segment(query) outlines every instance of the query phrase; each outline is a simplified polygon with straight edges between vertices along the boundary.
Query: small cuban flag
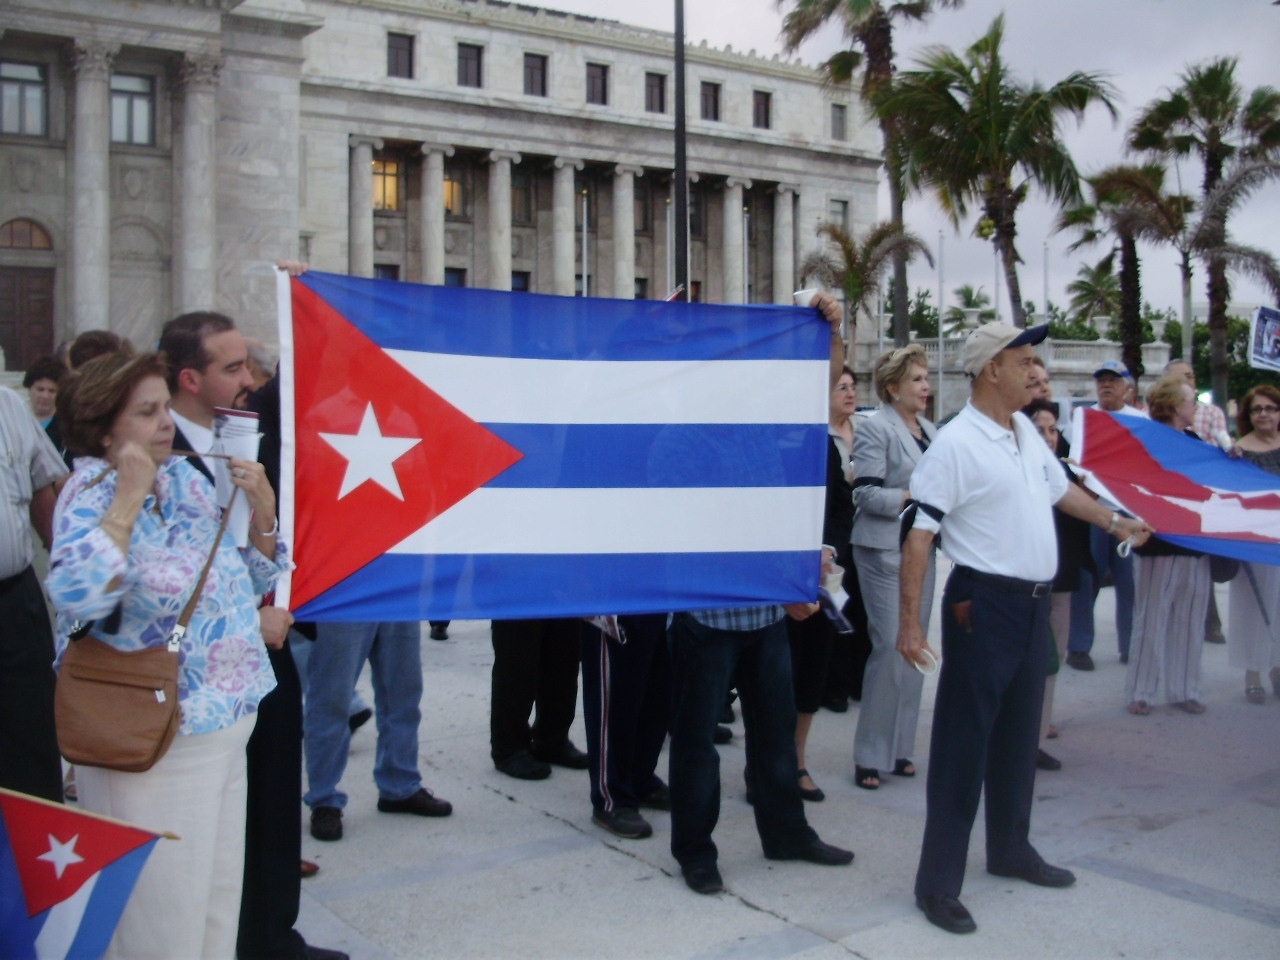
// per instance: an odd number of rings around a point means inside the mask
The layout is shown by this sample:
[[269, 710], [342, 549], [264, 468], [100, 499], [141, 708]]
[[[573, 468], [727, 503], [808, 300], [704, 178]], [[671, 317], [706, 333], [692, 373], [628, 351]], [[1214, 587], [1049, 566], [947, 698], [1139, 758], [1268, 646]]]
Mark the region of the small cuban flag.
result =
[[442, 620], [645, 613], [814, 600], [818, 593], [827, 440], [829, 328], [815, 309], [765, 305], [735, 306], [577, 298], [417, 285], [310, 272], [279, 281], [282, 445], [281, 520], [297, 566], [276, 597], [306, 620]]
[[95, 960], [104, 954], [139, 875], [159, 835], [117, 821], [0, 788], [0, 957], [10, 960]]

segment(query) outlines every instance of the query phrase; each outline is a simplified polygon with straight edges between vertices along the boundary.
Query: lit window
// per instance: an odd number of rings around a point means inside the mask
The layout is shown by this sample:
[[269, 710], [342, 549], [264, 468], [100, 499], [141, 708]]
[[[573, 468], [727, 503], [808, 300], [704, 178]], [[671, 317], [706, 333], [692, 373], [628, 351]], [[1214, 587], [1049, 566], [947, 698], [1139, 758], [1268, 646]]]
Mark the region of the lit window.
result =
[[400, 161], [374, 159], [373, 164], [373, 206], [375, 211], [383, 211], [396, 212], [402, 210], [402, 200], [401, 179], [402, 167]]
[[524, 58], [524, 94], [532, 96], [547, 97], [547, 78], [548, 58], [544, 55], [525, 53]]
[[111, 142], [141, 145], [154, 144], [154, 81], [152, 77], [122, 74], [113, 74], [110, 81], [111, 97]]
[[771, 93], [763, 91], [753, 91], [753, 127], [761, 129], [771, 129]]
[[608, 105], [608, 66], [600, 64], [587, 63], [587, 87], [586, 98], [588, 103], [599, 105]]
[[457, 81], [459, 86], [482, 88], [483, 73], [482, 69], [483, 55], [483, 47], [471, 44], [457, 44], [458, 58]]
[[413, 59], [414, 37], [409, 35], [389, 33], [387, 44], [387, 73], [388, 77], [413, 78]]
[[702, 120], [720, 121], [720, 101], [721, 85], [717, 83], [701, 82], [701, 116]]
[[50, 250], [52, 246], [48, 233], [38, 224], [28, 219], [14, 219], [0, 226], [0, 248], [17, 249], [33, 249]]
[[467, 169], [452, 165], [446, 165], [444, 172], [444, 202], [446, 218], [463, 219], [469, 216], [469, 198]]
[[666, 76], [658, 73], [646, 73], [645, 80], [645, 108], [646, 112], [662, 114], [666, 112], [665, 98], [666, 92]]
[[512, 220], [513, 224], [528, 225], [534, 223], [534, 187], [532, 173], [527, 170], [513, 170], [511, 178], [511, 198]]
[[845, 141], [847, 138], [847, 109], [846, 105], [840, 104], [831, 104], [831, 136], [833, 140], [840, 141]]
[[34, 136], [46, 136], [46, 119], [47, 89], [44, 66], [5, 61], [0, 63], [0, 133]]

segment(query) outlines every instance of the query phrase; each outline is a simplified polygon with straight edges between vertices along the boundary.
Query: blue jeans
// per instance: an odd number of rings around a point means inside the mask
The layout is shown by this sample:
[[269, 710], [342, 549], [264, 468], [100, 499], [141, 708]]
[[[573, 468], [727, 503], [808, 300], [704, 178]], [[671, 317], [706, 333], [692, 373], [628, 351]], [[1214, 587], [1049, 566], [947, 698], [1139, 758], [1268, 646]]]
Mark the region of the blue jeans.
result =
[[1073, 652], [1090, 652], [1095, 639], [1094, 608], [1101, 581], [1110, 572], [1115, 590], [1115, 610], [1118, 647], [1121, 655], [1127, 656], [1130, 648], [1135, 594], [1134, 557], [1121, 558], [1116, 552], [1116, 540], [1098, 527], [1090, 527], [1091, 550], [1097, 574], [1096, 580], [1087, 570], [1080, 570], [1080, 586], [1072, 595], [1068, 651]]
[[[304, 701], [307, 694], [309, 681], [308, 676], [309, 662], [313, 641], [294, 630], [290, 630], [288, 637], [288, 644], [298, 675]], [[368, 708], [359, 692], [353, 688], [350, 699], [349, 714], [353, 716]]]
[[682, 867], [717, 861], [717, 849], [711, 837], [718, 820], [720, 801], [719, 757], [713, 737], [731, 683], [736, 680], [746, 732], [747, 762], [757, 828], [765, 854], [783, 858], [797, 855], [818, 838], [806, 821], [799, 792], [798, 769], [794, 738], [796, 719], [788, 637], [784, 620], [761, 630], [742, 632], [720, 630], [703, 625], [686, 614], [676, 614], [668, 633], [673, 671], [673, 709], [669, 761], [669, 785], [671, 793], [672, 854]]
[[347, 762], [351, 733], [348, 721], [352, 688], [366, 659], [370, 663], [376, 710], [377, 742], [374, 775], [381, 799], [400, 800], [412, 795], [422, 786], [418, 765], [418, 734], [422, 688], [419, 622], [319, 623], [308, 666], [309, 686], [304, 715], [304, 743], [309, 789], [303, 800], [310, 806], [345, 807], [348, 796], [337, 789]]

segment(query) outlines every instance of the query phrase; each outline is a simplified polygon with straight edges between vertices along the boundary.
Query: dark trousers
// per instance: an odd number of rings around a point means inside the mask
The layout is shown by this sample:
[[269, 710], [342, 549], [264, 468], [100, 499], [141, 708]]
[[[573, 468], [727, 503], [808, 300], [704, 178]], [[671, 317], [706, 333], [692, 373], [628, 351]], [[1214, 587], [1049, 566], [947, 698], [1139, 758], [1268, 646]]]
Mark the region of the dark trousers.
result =
[[62, 772], [54, 721], [54, 640], [44, 599], [36, 573], [29, 565], [23, 572], [0, 581], [0, 786], [55, 802], [62, 802]]
[[302, 697], [300, 681], [287, 644], [282, 650], [267, 649], [278, 686], [259, 703], [257, 724], [247, 746], [247, 808], [244, 879], [237, 945], [238, 960], [299, 960], [306, 957], [306, 944], [295, 929], [300, 903], [302, 726]]
[[712, 837], [720, 809], [719, 755], [713, 737], [731, 682], [736, 680], [746, 732], [746, 754], [757, 829], [766, 855], [784, 858], [795, 855], [816, 841], [817, 835], [807, 823], [800, 798], [794, 737], [796, 720], [786, 626], [781, 620], [759, 631], [722, 631], [700, 623], [687, 614], [676, 614], [668, 633], [673, 669], [673, 705], [669, 775], [671, 796], [672, 854], [683, 867], [717, 860], [717, 849]]
[[825, 692], [828, 669], [834, 644], [838, 641], [834, 623], [824, 613], [820, 612], [802, 621], [787, 619], [786, 623], [791, 656], [795, 705], [798, 713], [815, 714], [821, 705]]
[[671, 666], [666, 640], [666, 614], [620, 616], [619, 623], [626, 637], [623, 644], [605, 636], [597, 627], [582, 623], [582, 673], [583, 707], [593, 808], [599, 812], [638, 807], [638, 802], [661, 785], [654, 772], [669, 728], [671, 708]]
[[[491, 625], [494, 659], [491, 694], [491, 757], [498, 763], [521, 750], [528, 750], [533, 746], [553, 748], [566, 740], [576, 712], [577, 682], [580, 657], [580, 620], [572, 618], [495, 621]], [[531, 728], [528, 719], [536, 706], [536, 716]]]
[[844, 569], [843, 587], [850, 598], [843, 611], [855, 630], [850, 634], [835, 634], [827, 671], [824, 700], [861, 700], [865, 667], [872, 651], [868, 622], [855, 565], [853, 561], [851, 545], [847, 544], [836, 559]]
[[[959, 896], [963, 882], [971, 829], [985, 784], [987, 867], [1011, 871], [1039, 857], [1028, 841], [1041, 707], [1050, 646], [1049, 596], [1035, 598], [969, 579], [953, 571], [944, 591], [942, 625], [942, 667], [935, 704], [927, 785], [927, 815], [915, 894]], [[972, 633], [957, 624], [952, 605], [971, 599]]]

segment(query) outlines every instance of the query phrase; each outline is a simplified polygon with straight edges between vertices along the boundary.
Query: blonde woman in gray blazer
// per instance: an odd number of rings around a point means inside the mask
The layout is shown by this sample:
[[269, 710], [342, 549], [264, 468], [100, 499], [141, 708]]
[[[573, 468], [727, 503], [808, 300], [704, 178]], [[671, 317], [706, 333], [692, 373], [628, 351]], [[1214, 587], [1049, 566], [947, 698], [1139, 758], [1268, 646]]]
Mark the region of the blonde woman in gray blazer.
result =
[[[912, 763], [923, 678], [895, 649], [898, 624], [900, 548], [899, 543], [899, 516], [909, 500], [908, 485], [913, 470], [937, 431], [922, 415], [929, 397], [928, 365], [923, 347], [914, 344], [879, 356], [874, 367], [874, 386], [882, 403], [877, 413], [860, 424], [853, 444], [855, 518], [852, 535], [853, 553], [867, 614], [872, 650], [866, 668], [859, 720], [854, 744], [855, 784], [865, 789], [878, 789], [883, 770], [908, 778], [916, 773]], [[934, 561], [931, 554], [922, 596], [921, 623], [927, 629], [934, 584]]]

